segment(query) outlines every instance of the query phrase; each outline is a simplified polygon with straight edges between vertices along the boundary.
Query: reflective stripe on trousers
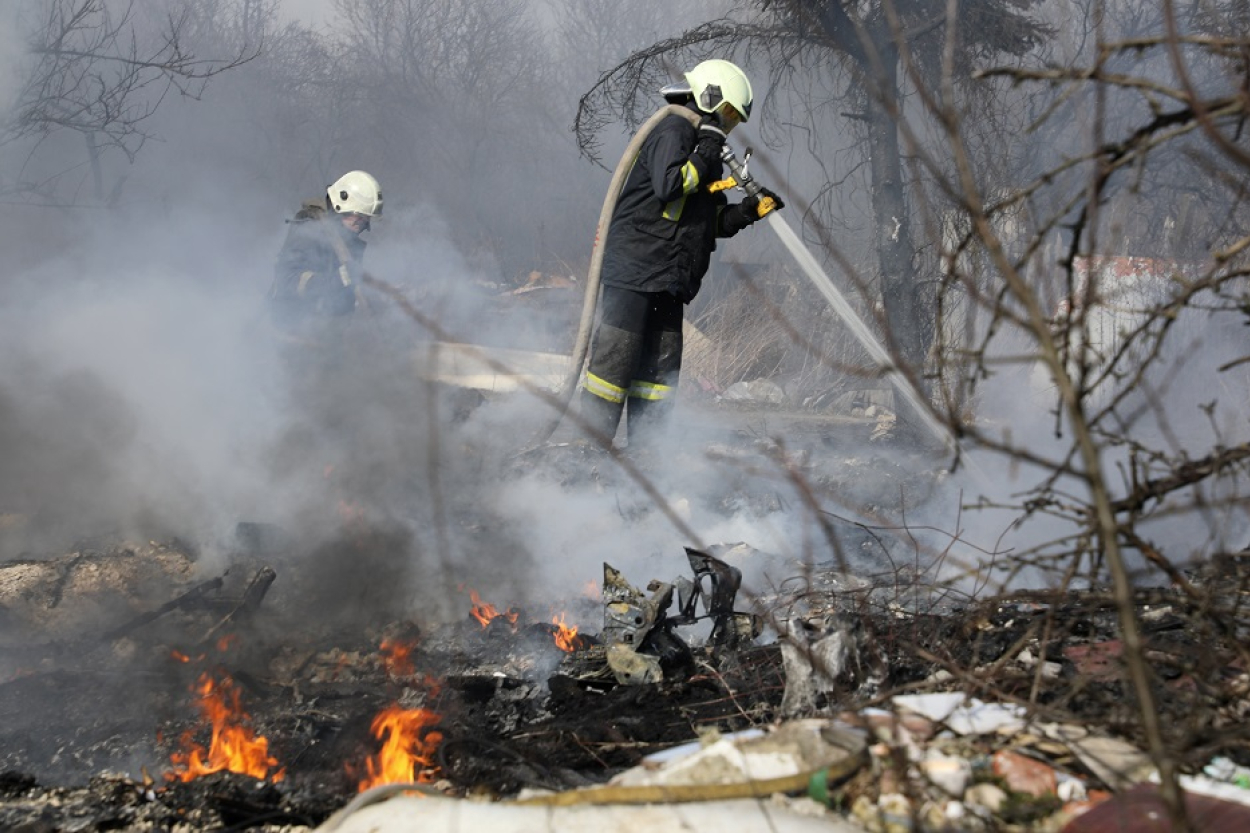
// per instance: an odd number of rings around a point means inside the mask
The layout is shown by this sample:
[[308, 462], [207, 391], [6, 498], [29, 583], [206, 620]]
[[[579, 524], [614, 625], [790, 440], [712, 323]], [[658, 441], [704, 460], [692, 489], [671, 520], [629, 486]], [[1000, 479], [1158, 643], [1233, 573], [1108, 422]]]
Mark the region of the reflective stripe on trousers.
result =
[[[586, 372], [585, 391], [607, 401], [619, 404], [625, 401], [627, 390], [592, 373]], [[631, 390], [628, 395], [633, 395]]]
[[633, 380], [628, 393], [628, 397], [650, 401], [659, 401], [668, 399], [674, 395], [675, 390], [672, 386], [658, 383], [639, 380]]

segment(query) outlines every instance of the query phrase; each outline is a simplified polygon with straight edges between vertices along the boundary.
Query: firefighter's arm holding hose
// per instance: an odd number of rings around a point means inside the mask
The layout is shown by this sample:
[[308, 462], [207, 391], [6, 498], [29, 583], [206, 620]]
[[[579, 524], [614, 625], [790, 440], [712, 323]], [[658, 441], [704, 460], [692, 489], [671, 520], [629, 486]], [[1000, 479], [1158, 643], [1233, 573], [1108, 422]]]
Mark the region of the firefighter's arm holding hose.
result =
[[641, 152], [645, 156], [646, 168], [650, 171], [652, 192], [661, 203], [668, 205], [720, 179], [723, 169], [721, 150], [725, 137], [722, 131], [709, 132], [700, 126], [692, 138], [688, 130], [665, 129], [656, 131], [651, 140], [645, 143]]

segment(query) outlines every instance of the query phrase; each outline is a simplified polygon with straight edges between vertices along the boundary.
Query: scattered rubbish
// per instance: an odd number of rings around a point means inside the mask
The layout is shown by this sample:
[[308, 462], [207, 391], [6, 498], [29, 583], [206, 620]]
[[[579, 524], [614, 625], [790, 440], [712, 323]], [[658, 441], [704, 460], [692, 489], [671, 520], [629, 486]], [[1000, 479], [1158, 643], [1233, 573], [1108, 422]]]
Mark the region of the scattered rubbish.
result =
[[920, 762], [920, 770], [928, 781], [941, 789], [950, 796], [962, 797], [972, 777], [972, 768], [969, 762], [961, 757], [947, 755], [935, 750], [929, 750]]
[[1040, 797], [1057, 793], [1057, 778], [1055, 770], [1047, 764], [1011, 750], [1000, 750], [994, 754], [992, 761], [992, 770], [995, 776], [1001, 778], [1004, 784], [1014, 792]]
[[562, 806], [588, 804], [676, 803], [765, 796], [774, 793], [824, 791], [855, 774], [866, 761], [866, 736], [859, 730], [832, 720], [812, 719], [784, 723], [766, 732], [724, 737], [712, 732], [697, 746], [683, 746], [683, 753], [648, 761], [616, 776], [604, 785], [559, 793], [522, 796], [517, 803]]
[[[1233, 778], [1242, 782], [1212, 778], [1205, 774], [1187, 775], [1178, 775], [1178, 782], [1185, 791], [1221, 799], [1250, 807], [1250, 790], [1244, 786], [1245, 774], [1234, 774]], [[1157, 772], [1149, 779], [1153, 783], [1158, 783]], [[1216, 771], [1227, 771], [1231, 768], [1216, 766]], [[1245, 771], [1244, 768], [1233, 765], [1232, 769]], [[1211, 764], [1203, 770], [1212, 769]], [[1222, 759], [1229, 764], [1233, 762]]]
[[1093, 735], [1087, 728], [1074, 725], [1045, 724], [1037, 727], [1047, 737], [1061, 742], [1092, 772], [1105, 784], [1114, 790], [1125, 789], [1148, 780], [1155, 774], [1155, 768], [1149, 756], [1131, 744], [1116, 738]]
[[[633, 830], [734, 831], [738, 833], [862, 833], [862, 828], [842, 820], [830, 810], [818, 814], [807, 808], [801, 810], [772, 799], [713, 800], [692, 804], [618, 804], [555, 806], [531, 806], [420, 796], [398, 795], [332, 819], [315, 830], [319, 833], [438, 833], [442, 831], [489, 830], [493, 833], [527, 833], [540, 830], [546, 833], [579, 833], [590, 830]], [[805, 804], [820, 810], [812, 801]]]
[[1203, 769], [1204, 774], [1217, 781], [1226, 782], [1241, 788], [1250, 790], [1250, 767], [1242, 766], [1223, 756], [1215, 756]]
[[774, 382], [766, 379], [758, 379], [750, 381], [737, 382], [731, 385], [720, 395], [724, 401], [760, 403], [775, 405], [782, 404], [785, 400], [785, 394], [782, 388]]
[[664, 676], [659, 657], [638, 652], [620, 641], [606, 646], [606, 660], [618, 684], [625, 685], [642, 685], [662, 682]]
[[[1117, 833], [1122, 830], [1137, 833], [1180, 833], [1182, 829], [1173, 825], [1166, 805], [1154, 785], [1139, 785], [1109, 798], [1070, 821], [1063, 829], [1063, 833]], [[1199, 830], [1205, 833], [1240, 833], [1250, 829], [1250, 808], [1218, 798], [1190, 792], [1185, 795], [1185, 808], [1190, 830]]]
[[990, 813], [998, 813], [1008, 799], [1008, 794], [1001, 787], [989, 782], [983, 782], [974, 785], [964, 792], [964, 801], [969, 807], [982, 808]]
[[[741, 583], [741, 571], [713, 555], [686, 547], [686, 554], [695, 578], [678, 577], [672, 584], [655, 580], [648, 583], [646, 595], [627, 581], [619, 571], [605, 563], [603, 584], [604, 614], [603, 641], [607, 646], [607, 661], [620, 685], [633, 685], [685, 678], [694, 672], [695, 662], [690, 648], [676, 631], [677, 627], [710, 620], [713, 627], [706, 643], [714, 649], [729, 650], [748, 644], [761, 633], [762, 623], [758, 615], [735, 611], [736, 596]], [[677, 596], [677, 613], [670, 616], [675, 591]]]
[[974, 735], [1018, 732], [1025, 727], [1026, 714], [1023, 707], [1004, 704], [987, 703], [960, 692], [938, 693], [894, 696], [891, 701], [894, 706], [923, 716], [935, 722], [943, 724], [957, 735]]
[[[319, 830], [438, 830], [444, 825], [490, 824], [493, 830], [603, 828], [776, 830], [893, 831], [1020, 830], [1079, 833], [1129, 829], [1169, 833], [1149, 758], [1129, 740], [1106, 736], [1093, 709], [1123, 706], [1114, 618], [1098, 596], [1000, 601], [970, 609], [927, 604], [924, 585], [909, 573], [851, 575], [832, 562], [808, 566], [745, 605], [741, 576], [757, 553], [744, 543], [685, 550], [686, 575], [637, 587], [605, 563], [603, 583], [536, 615], [490, 588], [463, 588], [463, 615], [435, 624], [402, 619], [365, 635], [328, 629], [267, 642], [293, 608], [274, 571], [255, 561], [206, 583], [189, 554], [173, 546], [153, 544], [105, 550], [79, 548], [59, 561], [0, 564], [0, 598], [15, 621], [35, 623], [61, 638], [95, 598], [111, 601], [109, 626], [76, 643], [92, 650], [89, 674], [75, 679], [44, 645], [4, 643], [13, 673], [0, 684], [5, 709], [34, 711], [47, 739], [88, 759], [93, 772], [136, 757], [125, 726], [145, 720], [146, 701], [102, 693], [98, 659], [139, 679], [177, 680], [159, 699], [158, 761], [198, 747], [212, 760], [210, 725], [253, 731], [255, 745], [268, 741], [264, 781], [224, 764], [168, 784], [119, 778], [64, 793], [14, 773], [0, 815], [19, 824], [46, 816], [100, 819], [100, 824], [216, 830], [271, 819], [314, 825], [342, 799], [350, 804]], [[1250, 779], [1232, 740], [1211, 748], [1206, 767], [1179, 780], [1202, 830], [1244, 830]], [[1142, 595], [1152, 609], [1151, 660], [1169, 682], [1170, 662], [1195, 644], [1154, 593]], [[1082, 713], [1059, 723], [1038, 723], [1021, 695], [1037, 689], [1050, 705], [1075, 681], [1083, 687]], [[398, 766], [379, 732], [358, 716], [423, 715], [437, 730], [397, 733]], [[13, 727], [2, 736], [10, 759], [28, 767], [38, 751]], [[1240, 679], [1239, 653], [1229, 649], [1211, 665], [1216, 680]], [[1173, 713], [1202, 693], [1195, 688], [1160, 687]], [[1071, 640], [1039, 638], [1042, 615], [1068, 626]], [[228, 706], [225, 720], [189, 717], [217, 699]], [[851, 528], [845, 537], [851, 552], [882, 543]], [[993, 669], [993, 686], [959, 688], [977, 669]], [[883, 698], [863, 687], [876, 674], [884, 691], [909, 693]], [[737, 607], [770, 612], [768, 639], [760, 639], [762, 619]], [[145, 571], [173, 578], [149, 585], [135, 579]], [[981, 701], [985, 691], [1001, 691], [1005, 702]], [[363, 785], [394, 777], [391, 791]], [[940, 662], [899, 649], [913, 644]], [[325, 794], [309, 796], [307, 783], [324, 784]], [[582, 632], [602, 615], [603, 633]], [[899, 584], [911, 582], [916, 592], [901, 598]]]
[[858, 635], [849, 616], [827, 611], [815, 615], [797, 616], [784, 620], [779, 636], [786, 681], [786, 687], [781, 706], [782, 715], [788, 717], [816, 713], [820, 706], [820, 696], [832, 693], [848, 662], [858, 653]]
[[725, 740], [733, 742], [744, 740], [764, 737], [767, 733], [763, 728], [753, 728], [724, 734], [718, 732], [709, 732], [699, 739], [648, 755], [642, 760], [642, 766], [656, 768], [670, 761], [687, 756], [705, 747], [711, 742], [718, 740]]

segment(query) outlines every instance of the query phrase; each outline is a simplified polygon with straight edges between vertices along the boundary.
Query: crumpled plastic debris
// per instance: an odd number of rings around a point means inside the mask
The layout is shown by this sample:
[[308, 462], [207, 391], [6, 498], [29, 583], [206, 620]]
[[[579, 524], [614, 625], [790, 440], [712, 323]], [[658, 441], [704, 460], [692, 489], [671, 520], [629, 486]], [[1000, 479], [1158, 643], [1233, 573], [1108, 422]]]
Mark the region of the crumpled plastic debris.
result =
[[687, 744], [660, 757], [653, 756], [640, 765], [617, 775], [608, 783], [618, 786], [719, 784], [752, 781], [768, 781], [815, 772], [862, 753], [866, 747], [866, 733], [836, 721], [824, 719], [808, 719], [787, 722], [770, 731], [747, 732], [724, 736], [713, 732], [696, 744]]
[[1016, 705], [984, 702], [960, 692], [938, 693], [894, 696], [891, 701], [895, 707], [907, 710], [946, 725], [954, 733], [960, 735], [980, 735], [998, 733], [1014, 733], [1023, 730], [1026, 724], [1027, 715], [1024, 708]]

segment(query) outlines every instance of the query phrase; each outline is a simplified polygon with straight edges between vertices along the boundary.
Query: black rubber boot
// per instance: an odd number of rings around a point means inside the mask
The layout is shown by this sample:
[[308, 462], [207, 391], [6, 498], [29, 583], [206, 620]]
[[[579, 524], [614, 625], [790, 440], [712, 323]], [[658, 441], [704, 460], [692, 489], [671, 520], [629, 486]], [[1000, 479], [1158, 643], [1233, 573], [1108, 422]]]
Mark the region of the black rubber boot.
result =
[[628, 399], [628, 412], [626, 421], [628, 445], [631, 452], [638, 452], [655, 447], [663, 438], [671, 421], [671, 415], [675, 404], [674, 399], [670, 398], [661, 400], [651, 400], [634, 397]]
[[610, 447], [618, 429], [625, 403], [613, 402], [583, 390], [580, 395], [579, 404], [579, 415], [584, 425], [580, 426], [591, 441], [604, 447]]

